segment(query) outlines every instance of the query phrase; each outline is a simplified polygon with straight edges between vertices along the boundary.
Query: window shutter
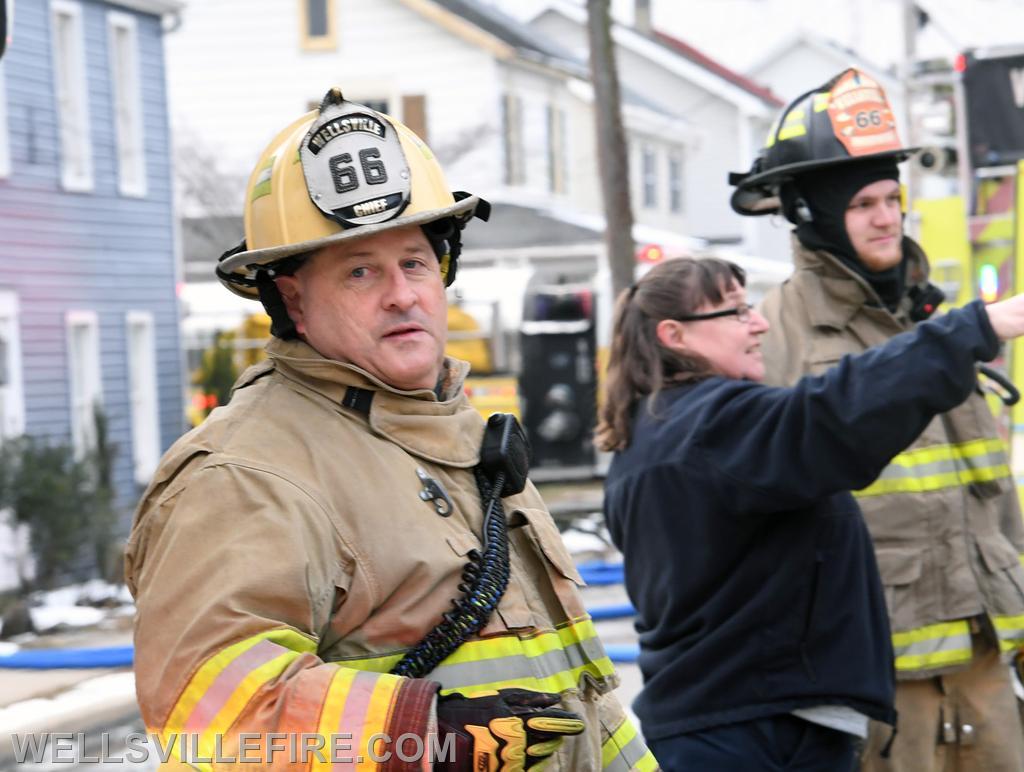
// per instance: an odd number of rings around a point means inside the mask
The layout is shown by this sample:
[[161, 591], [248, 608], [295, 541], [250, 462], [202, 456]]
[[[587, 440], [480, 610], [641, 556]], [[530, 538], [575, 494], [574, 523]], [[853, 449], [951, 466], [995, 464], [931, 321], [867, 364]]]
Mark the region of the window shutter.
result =
[[419, 136], [423, 141], [429, 143], [427, 131], [427, 121], [425, 99], [425, 95], [404, 95], [402, 99], [402, 109], [403, 123]]

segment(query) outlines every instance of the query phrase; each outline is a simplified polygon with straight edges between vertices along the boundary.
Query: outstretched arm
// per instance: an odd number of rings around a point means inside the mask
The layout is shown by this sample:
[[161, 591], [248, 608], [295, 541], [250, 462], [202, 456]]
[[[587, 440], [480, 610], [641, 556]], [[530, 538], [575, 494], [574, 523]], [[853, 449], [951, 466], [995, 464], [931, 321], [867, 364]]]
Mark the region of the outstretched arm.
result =
[[969, 396], [976, 383], [975, 363], [995, 357], [1000, 336], [1024, 334], [1024, 296], [993, 306], [999, 334], [980, 301], [933, 320], [857, 356], [847, 357], [822, 376], [807, 376], [787, 390], [752, 384], [741, 388], [707, 411], [708, 420], [697, 445], [713, 468], [721, 470], [742, 510], [768, 512], [801, 507], [821, 497], [870, 484], [892, 457], [911, 443], [935, 415], [953, 408]]

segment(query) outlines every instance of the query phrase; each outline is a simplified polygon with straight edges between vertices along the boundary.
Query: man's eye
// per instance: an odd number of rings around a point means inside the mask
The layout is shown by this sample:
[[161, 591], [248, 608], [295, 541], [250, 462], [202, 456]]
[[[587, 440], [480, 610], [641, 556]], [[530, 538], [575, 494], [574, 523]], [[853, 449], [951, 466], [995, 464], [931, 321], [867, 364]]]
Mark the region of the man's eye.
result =
[[357, 267], [351, 270], [350, 275], [353, 278], [362, 278], [366, 275], [367, 269], [364, 267]]
[[404, 264], [405, 268], [410, 269], [416, 269], [421, 268], [425, 266], [425, 262], [419, 258], [415, 258], [406, 260]]

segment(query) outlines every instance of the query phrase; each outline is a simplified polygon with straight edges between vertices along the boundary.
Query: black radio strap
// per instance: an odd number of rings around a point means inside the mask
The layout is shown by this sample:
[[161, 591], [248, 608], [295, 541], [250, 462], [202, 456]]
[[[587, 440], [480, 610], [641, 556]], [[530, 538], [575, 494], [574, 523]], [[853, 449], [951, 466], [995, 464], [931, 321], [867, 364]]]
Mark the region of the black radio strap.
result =
[[352, 409], [368, 417], [372, 403], [374, 391], [351, 386], [347, 388], [341, 403], [344, 407]]
[[442, 621], [434, 628], [391, 669], [392, 674], [415, 678], [425, 677], [442, 661], [485, 625], [498, 605], [507, 587], [510, 573], [507, 522], [501, 498], [523, 491], [526, 481], [529, 451], [524, 434], [515, 417], [509, 414], [495, 414], [490, 417], [484, 434], [479, 463], [473, 470], [483, 505], [483, 552], [471, 550], [458, 588], [464, 595], [452, 601], [453, 609], [442, 614]]

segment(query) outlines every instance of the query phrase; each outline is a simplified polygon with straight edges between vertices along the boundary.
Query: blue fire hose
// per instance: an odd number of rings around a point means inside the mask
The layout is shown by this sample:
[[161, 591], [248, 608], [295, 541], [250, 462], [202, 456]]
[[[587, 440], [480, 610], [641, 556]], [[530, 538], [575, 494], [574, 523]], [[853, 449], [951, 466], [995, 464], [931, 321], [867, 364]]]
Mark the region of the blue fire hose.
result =
[[582, 577], [587, 584], [593, 586], [603, 586], [620, 584], [624, 583], [624, 572], [622, 563], [606, 563], [594, 562], [579, 565], [578, 569]]
[[[133, 646], [120, 646], [118, 647], [57, 649], [37, 649], [21, 650], [9, 655], [0, 655], [0, 669], [72, 669], [129, 667], [133, 662]], [[587, 584], [594, 586], [614, 585], [623, 583], [623, 567], [621, 563], [612, 564], [595, 562], [580, 565], [579, 570]], [[588, 612], [593, 620], [603, 620], [635, 616], [635, 608], [628, 603], [589, 608]], [[635, 662], [638, 651], [638, 646], [625, 644], [605, 646], [611, 661], [624, 663]]]
[[133, 663], [133, 646], [120, 646], [118, 647], [62, 649], [38, 649], [22, 650], [6, 656], [0, 656], [0, 668], [17, 669], [70, 669], [128, 667]]

